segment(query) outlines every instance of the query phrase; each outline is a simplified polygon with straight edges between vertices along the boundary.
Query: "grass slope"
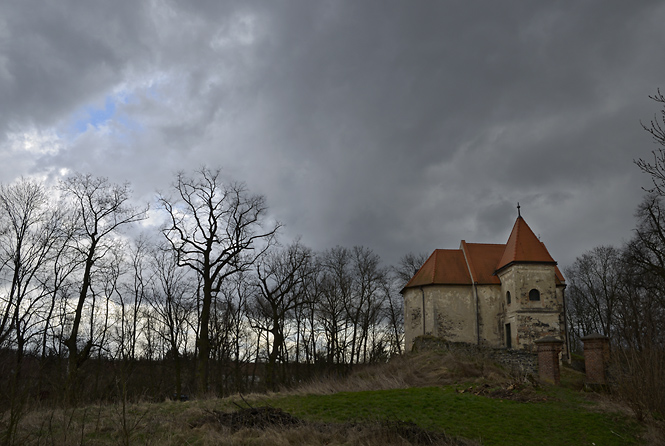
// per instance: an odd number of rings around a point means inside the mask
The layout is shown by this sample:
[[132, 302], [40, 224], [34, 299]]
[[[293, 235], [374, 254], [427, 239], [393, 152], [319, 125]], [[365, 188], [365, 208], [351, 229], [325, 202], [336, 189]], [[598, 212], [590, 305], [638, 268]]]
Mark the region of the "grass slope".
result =
[[520, 402], [475, 395], [471, 393], [458, 393], [454, 386], [355, 392], [343, 392], [331, 395], [293, 396], [274, 400], [273, 404], [301, 418], [325, 422], [342, 422], [364, 420], [397, 420], [413, 422], [424, 428], [436, 431], [444, 431], [449, 435], [476, 440], [485, 445], [617, 445], [638, 444], [637, 437], [640, 432], [639, 426], [625, 415], [594, 411], [594, 404], [585, 401], [571, 391], [558, 391], [545, 402]]

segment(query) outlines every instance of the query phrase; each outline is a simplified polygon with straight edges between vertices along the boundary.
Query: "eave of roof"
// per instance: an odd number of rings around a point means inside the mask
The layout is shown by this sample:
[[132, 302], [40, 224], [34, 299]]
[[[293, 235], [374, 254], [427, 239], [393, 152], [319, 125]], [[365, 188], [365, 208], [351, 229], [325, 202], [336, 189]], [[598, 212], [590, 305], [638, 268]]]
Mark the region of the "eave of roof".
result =
[[561, 285], [565, 286], [565, 279], [563, 275], [559, 269], [558, 266], [555, 266], [555, 281], [556, 285]]

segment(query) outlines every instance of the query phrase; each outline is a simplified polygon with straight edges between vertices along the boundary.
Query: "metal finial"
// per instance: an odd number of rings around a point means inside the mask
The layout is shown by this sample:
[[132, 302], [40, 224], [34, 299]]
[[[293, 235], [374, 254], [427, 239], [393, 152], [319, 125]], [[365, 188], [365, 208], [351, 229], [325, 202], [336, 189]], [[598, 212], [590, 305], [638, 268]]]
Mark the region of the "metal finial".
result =
[[520, 207], [521, 209], [519, 202], [517, 203], [518, 217], [519, 219], [521, 216]]

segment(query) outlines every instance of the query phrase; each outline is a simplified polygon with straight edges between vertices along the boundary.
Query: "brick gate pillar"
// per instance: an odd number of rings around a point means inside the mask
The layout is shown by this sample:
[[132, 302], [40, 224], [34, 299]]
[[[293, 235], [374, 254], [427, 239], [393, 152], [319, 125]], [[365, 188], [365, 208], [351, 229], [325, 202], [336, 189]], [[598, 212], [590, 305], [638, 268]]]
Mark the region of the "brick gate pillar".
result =
[[564, 341], [552, 336], [547, 336], [535, 341], [538, 353], [538, 364], [539, 380], [557, 385], [561, 382], [560, 381], [559, 355]]
[[609, 358], [609, 339], [605, 336], [597, 333], [593, 333], [581, 338], [584, 344], [584, 354], [586, 374], [586, 380], [587, 384], [598, 385], [606, 385], [606, 376], [605, 372]]

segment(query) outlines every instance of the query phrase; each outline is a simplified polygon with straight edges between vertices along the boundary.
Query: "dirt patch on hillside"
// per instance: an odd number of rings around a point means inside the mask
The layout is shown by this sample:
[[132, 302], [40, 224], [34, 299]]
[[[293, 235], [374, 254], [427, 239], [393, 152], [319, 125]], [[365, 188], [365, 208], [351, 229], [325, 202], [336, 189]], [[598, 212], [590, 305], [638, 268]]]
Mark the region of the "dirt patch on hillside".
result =
[[280, 409], [267, 406], [263, 407], [241, 409], [234, 412], [224, 412], [216, 410], [208, 411], [206, 415], [190, 424], [191, 428], [199, 427], [205, 424], [215, 424], [230, 428], [233, 432], [246, 428], [265, 429], [269, 427], [283, 427], [300, 425], [305, 422]]
[[444, 433], [425, 430], [414, 423], [396, 420], [380, 422], [361, 422], [337, 424], [333, 423], [314, 423], [301, 420], [278, 408], [265, 406], [254, 408], [245, 408], [232, 412], [224, 412], [216, 410], [209, 411], [202, 417], [190, 423], [190, 428], [200, 428], [206, 426], [230, 431], [233, 436], [247, 436], [255, 438], [262, 438], [262, 432], [268, 432], [274, 442], [278, 436], [283, 440], [279, 443], [294, 444], [345, 444], [370, 446], [405, 445], [476, 446], [477, 442], [449, 437]]

